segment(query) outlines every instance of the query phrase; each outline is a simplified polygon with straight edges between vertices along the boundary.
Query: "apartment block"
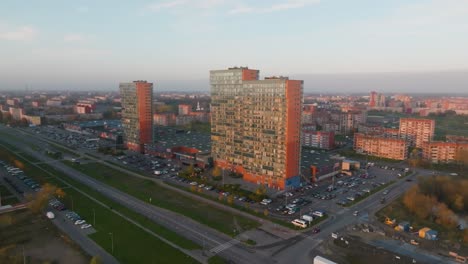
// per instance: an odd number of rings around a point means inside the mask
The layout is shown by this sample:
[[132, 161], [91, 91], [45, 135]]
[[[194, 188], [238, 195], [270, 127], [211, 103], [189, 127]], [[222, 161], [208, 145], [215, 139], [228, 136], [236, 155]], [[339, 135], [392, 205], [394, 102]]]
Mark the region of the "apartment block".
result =
[[467, 160], [468, 155], [468, 142], [450, 142], [435, 141], [431, 142], [427, 142], [423, 144], [423, 158], [434, 163], [452, 163]]
[[359, 153], [384, 158], [399, 160], [405, 160], [408, 156], [408, 144], [406, 140], [402, 139], [388, 138], [380, 136], [372, 135], [365, 135], [360, 133], [356, 133], [354, 137], [354, 150]]
[[302, 105], [303, 81], [297, 80], [290, 80], [286, 77], [272, 77], [259, 80], [259, 71], [243, 67], [224, 70], [215, 70], [210, 72], [211, 94], [211, 121], [212, 155], [215, 162], [220, 167], [242, 173], [244, 180], [258, 184], [264, 184], [272, 188], [282, 189], [299, 184], [300, 175], [300, 138]]
[[315, 131], [303, 130], [302, 133], [302, 146], [314, 147], [315, 148], [326, 149], [328, 150], [334, 148], [335, 143], [334, 142], [334, 132], [319, 131]]
[[401, 118], [400, 121], [399, 133], [402, 138], [408, 140], [412, 146], [414, 146], [418, 148], [422, 148], [424, 142], [431, 142], [434, 136], [435, 126], [435, 121], [428, 119], [405, 118]]
[[123, 137], [125, 145], [132, 150], [141, 152], [145, 150], [143, 145], [153, 143], [153, 111], [152, 107], [153, 103], [153, 84], [145, 81], [135, 81], [130, 83], [120, 83], [120, 91], [122, 106], [122, 119]]

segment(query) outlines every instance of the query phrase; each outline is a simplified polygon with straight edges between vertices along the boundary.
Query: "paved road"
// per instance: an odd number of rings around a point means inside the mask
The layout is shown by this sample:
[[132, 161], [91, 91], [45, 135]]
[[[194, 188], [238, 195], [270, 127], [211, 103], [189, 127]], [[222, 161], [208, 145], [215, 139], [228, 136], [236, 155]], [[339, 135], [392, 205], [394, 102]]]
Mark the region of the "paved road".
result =
[[[322, 231], [318, 234], [312, 234], [310, 230], [292, 238], [268, 245], [258, 247], [253, 250], [217, 231], [193, 221], [188, 218], [160, 208], [152, 206], [133, 197], [82, 174], [61, 163], [52, 163], [50, 165], [66, 173], [71, 177], [97, 190], [117, 202], [145, 216], [162, 225], [167, 227], [209, 249], [214, 253], [218, 253], [225, 258], [237, 263], [311, 263], [311, 253], [323, 240], [328, 239], [331, 233], [342, 229], [347, 226], [357, 224], [361, 219], [352, 215], [352, 211], [366, 212], [370, 216], [385, 205], [380, 204], [379, 194], [375, 194], [361, 202], [351, 208], [344, 208], [330, 216], [328, 220], [320, 225]], [[387, 196], [387, 203], [398, 197], [415, 183], [401, 180], [387, 188], [392, 190]], [[432, 174], [431, 170], [418, 169], [417, 174]], [[38, 157], [36, 152], [35, 157], [46, 162], [50, 160], [46, 157]], [[272, 253], [266, 253], [269, 249], [277, 250]], [[410, 254], [412, 251], [403, 251], [402, 254]], [[23, 145], [23, 151], [30, 149]]]
[[[56, 162], [48, 157], [31, 150], [28, 145], [23, 141], [38, 142], [29, 137], [20, 142], [16, 142], [15, 146], [25, 152], [31, 155], [37, 159], [47, 163], [56, 169], [65, 173], [70, 177], [98, 191], [109, 198], [135, 211], [189, 239], [196, 242], [201, 245], [205, 245], [206, 249], [210, 249], [223, 257], [236, 263], [270, 263], [275, 262], [262, 252], [257, 252], [235, 241], [230, 237], [181, 215], [146, 203], [136, 198], [98, 181], [61, 163]], [[5, 129], [10, 133], [14, 133], [14, 129]]]

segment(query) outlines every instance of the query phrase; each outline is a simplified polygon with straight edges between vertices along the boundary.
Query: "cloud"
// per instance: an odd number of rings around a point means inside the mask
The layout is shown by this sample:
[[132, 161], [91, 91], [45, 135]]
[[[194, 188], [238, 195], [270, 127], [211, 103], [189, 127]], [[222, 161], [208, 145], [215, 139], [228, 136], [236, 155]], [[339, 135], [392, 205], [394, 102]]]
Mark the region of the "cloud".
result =
[[320, 0], [287, 0], [281, 3], [279, 3], [273, 4], [269, 6], [265, 7], [242, 6], [239, 6], [227, 12], [230, 14], [257, 13], [267, 13], [286, 10], [291, 9], [295, 9], [304, 7], [308, 5], [321, 3], [320, 2]]
[[63, 39], [66, 42], [81, 42], [85, 40], [86, 38], [85, 36], [81, 34], [71, 33], [70, 34], [66, 34]]
[[36, 29], [30, 26], [23, 26], [18, 28], [12, 29], [5, 29], [0, 27], [0, 40], [15, 41], [28, 41], [34, 39], [38, 33]]

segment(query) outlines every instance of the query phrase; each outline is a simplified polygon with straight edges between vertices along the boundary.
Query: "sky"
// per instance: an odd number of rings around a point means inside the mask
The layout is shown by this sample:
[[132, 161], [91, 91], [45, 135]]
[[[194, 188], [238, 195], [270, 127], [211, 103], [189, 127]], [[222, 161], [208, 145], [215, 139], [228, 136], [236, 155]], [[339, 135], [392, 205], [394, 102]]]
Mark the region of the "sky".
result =
[[358, 92], [373, 90], [381, 91], [436, 92], [468, 92], [468, 0], [390, 0], [386, 1], [364, 0], [159, 0], [148, 1], [92, 0], [77, 0], [73, 1], [53, 0], [36, 1], [0, 0], [0, 90], [29, 88], [40, 89], [92, 90], [97, 89], [118, 90], [118, 83], [134, 80], [147, 80], [155, 83], [155, 90], [209, 90], [209, 70], [238, 66], [247, 66], [260, 70], [261, 76], [282, 75], [304, 79], [305, 91]]

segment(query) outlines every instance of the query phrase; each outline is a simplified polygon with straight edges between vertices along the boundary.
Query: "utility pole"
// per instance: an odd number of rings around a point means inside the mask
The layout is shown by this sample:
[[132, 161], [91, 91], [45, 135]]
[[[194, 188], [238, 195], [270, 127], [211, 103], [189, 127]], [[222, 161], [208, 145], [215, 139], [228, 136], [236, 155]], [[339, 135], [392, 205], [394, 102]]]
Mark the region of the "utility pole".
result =
[[111, 251], [113, 255], [114, 252], [114, 247], [113, 234], [111, 231], [109, 234], [111, 238]]
[[24, 248], [24, 244], [22, 247], [23, 262], [23, 264], [26, 264], [26, 258]]
[[95, 210], [93, 207], [93, 225], [95, 226], [96, 225], [95, 222]]
[[74, 211], [74, 204], [73, 197], [70, 195], [72, 207], [72, 211]]

